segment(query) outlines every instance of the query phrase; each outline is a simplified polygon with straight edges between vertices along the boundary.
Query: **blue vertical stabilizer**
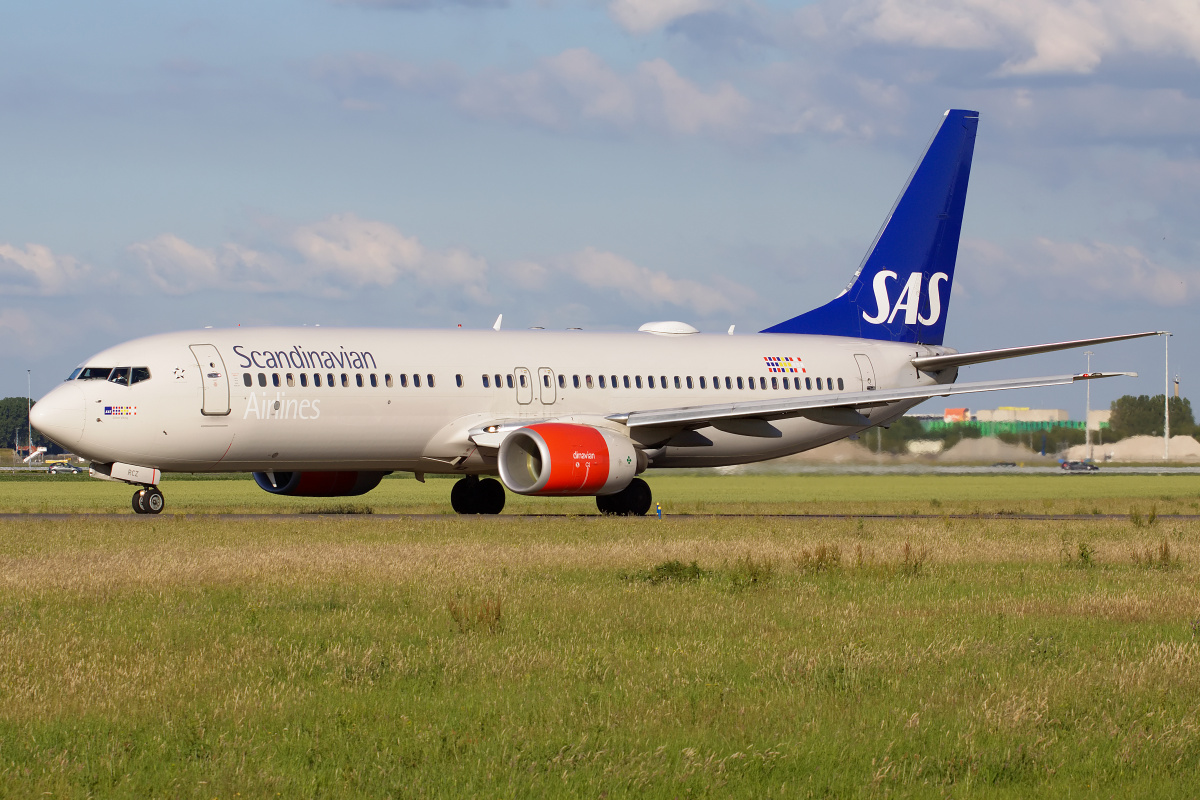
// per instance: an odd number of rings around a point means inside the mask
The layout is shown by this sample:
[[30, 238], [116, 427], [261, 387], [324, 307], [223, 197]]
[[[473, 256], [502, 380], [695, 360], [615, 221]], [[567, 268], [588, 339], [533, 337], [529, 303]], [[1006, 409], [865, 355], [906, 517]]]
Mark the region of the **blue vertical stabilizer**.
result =
[[859, 268], [851, 285], [839, 296], [823, 306], [766, 329], [763, 333], [802, 333], [931, 344], [942, 344], [956, 258], [978, 119], [977, 111], [950, 110], [937, 130]]

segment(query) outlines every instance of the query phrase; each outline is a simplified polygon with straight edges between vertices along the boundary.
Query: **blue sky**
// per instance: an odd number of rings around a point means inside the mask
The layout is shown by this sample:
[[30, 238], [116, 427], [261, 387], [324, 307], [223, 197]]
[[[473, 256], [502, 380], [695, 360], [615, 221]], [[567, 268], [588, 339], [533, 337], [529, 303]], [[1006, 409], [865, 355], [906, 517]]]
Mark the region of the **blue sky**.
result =
[[[1172, 330], [1172, 372], [1180, 372], [1185, 395], [1200, 373], [1195, 344], [1200, 170], [1200, 10], [1185, 2], [903, 0], [791, 3], [744, 0], [345, 0], [185, 4], [44, 2], [10, 9], [0, 33], [0, 147], [5, 187], [0, 202], [0, 396], [23, 394], [28, 368], [38, 397], [93, 351], [138, 335], [192, 327], [302, 323], [486, 327], [503, 311], [507, 325], [631, 329], [651, 319], [682, 319], [708, 331], [755, 331], [826, 301], [845, 285], [946, 107], [978, 109], [981, 120], [946, 343], [968, 350], [1165, 327]], [[1097, 408], [1121, 394], [1162, 392], [1161, 341], [1097, 347], [1092, 368], [1139, 370], [1143, 377], [1094, 385]], [[969, 368], [961, 380], [1081, 371], [1084, 356], [1072, 353]], [[1075, 387], [980, 397], [974, 403], [1064, 407], [1081, 416], [1084, 390]]]

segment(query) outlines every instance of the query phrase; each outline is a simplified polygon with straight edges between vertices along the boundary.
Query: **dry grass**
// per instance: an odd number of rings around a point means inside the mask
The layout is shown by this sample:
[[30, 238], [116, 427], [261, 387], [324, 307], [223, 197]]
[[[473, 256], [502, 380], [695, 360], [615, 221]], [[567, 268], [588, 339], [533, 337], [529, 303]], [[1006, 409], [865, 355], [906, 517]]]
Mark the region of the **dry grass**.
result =
[[988, 794], [1060, 796], [1072, 792], [1174, 794], [1200, 757], [1200, 556], [1193, 523], [1164, 518], [1161, 498], [1155, 525], [1131, 523], [1127, 496], [1120, 518], [1099, 520], [698, 518], [690, 519], [381, 519], [378, 514], [253, 520], [116, 515], [0, 524], [0, 794], [89, 796], [550, 795], [586, 796]]

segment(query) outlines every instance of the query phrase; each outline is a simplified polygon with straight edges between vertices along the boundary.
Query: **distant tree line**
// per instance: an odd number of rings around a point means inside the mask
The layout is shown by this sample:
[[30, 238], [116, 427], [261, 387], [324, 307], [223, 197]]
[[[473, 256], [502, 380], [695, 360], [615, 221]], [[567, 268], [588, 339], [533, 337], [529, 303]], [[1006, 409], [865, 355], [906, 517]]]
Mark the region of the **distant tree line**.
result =
[[[9, 397], [0, 400], [0, 449], [12, 449], [19, 443], [23, 448], [27, 443], [28, 418], [27, 409], [27, 398]], [[60, 449], [37, 431], [32, 430], [33, 446], [46, 446], [53, 452]]]
[[[1114, 440], [1135, 435], [1163, 436], [1164, 431], [1164, 395], [1149, 396], [1143, 395], [1137, 396], [1125, 395], [1112, 402], [1111, 409], [1110, 428]], [[1196, 435], [1196, 427], [1190, 401], [1182, 397], [1170, 397], [1170, 435]]]

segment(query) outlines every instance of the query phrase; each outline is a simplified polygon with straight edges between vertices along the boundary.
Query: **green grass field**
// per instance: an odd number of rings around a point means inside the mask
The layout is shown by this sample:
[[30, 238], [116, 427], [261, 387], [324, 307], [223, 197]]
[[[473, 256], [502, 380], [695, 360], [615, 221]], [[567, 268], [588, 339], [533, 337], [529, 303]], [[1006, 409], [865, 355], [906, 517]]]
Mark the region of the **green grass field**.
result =
[[[582, 797], [1191, 796], [1200, 791], [1200, 544], [1195, 523], [1166, 515], [1195, 512], [1200, 482], [1187, 476], [681, 477], [650, 479], [668, 514], [664, 520], [587, 517], [379, 519], [361, 515], [222, 520], [203, 512], [311, 510], [333, 502], [274, 499], [243, 480], [167, 481], [168, 514], [134, 518], [124, 487], [76, 480], [0, 481], [0, 509], [118, 511], [66, 520], [0, 519], [0, 796], [331, 797], [578, 796]], [[449, 482], [394, 480], [352, 503], [361, 510], [443, 512]], [[671, 512], [840, 512], [940, 515], [921, 519], [672, 518]], [[950, 513], [1077, 511], [1120, 514], [1113, 520], [954, 519]], [[512, 502], [512, 508], [591, 514], [588, 501]]]

